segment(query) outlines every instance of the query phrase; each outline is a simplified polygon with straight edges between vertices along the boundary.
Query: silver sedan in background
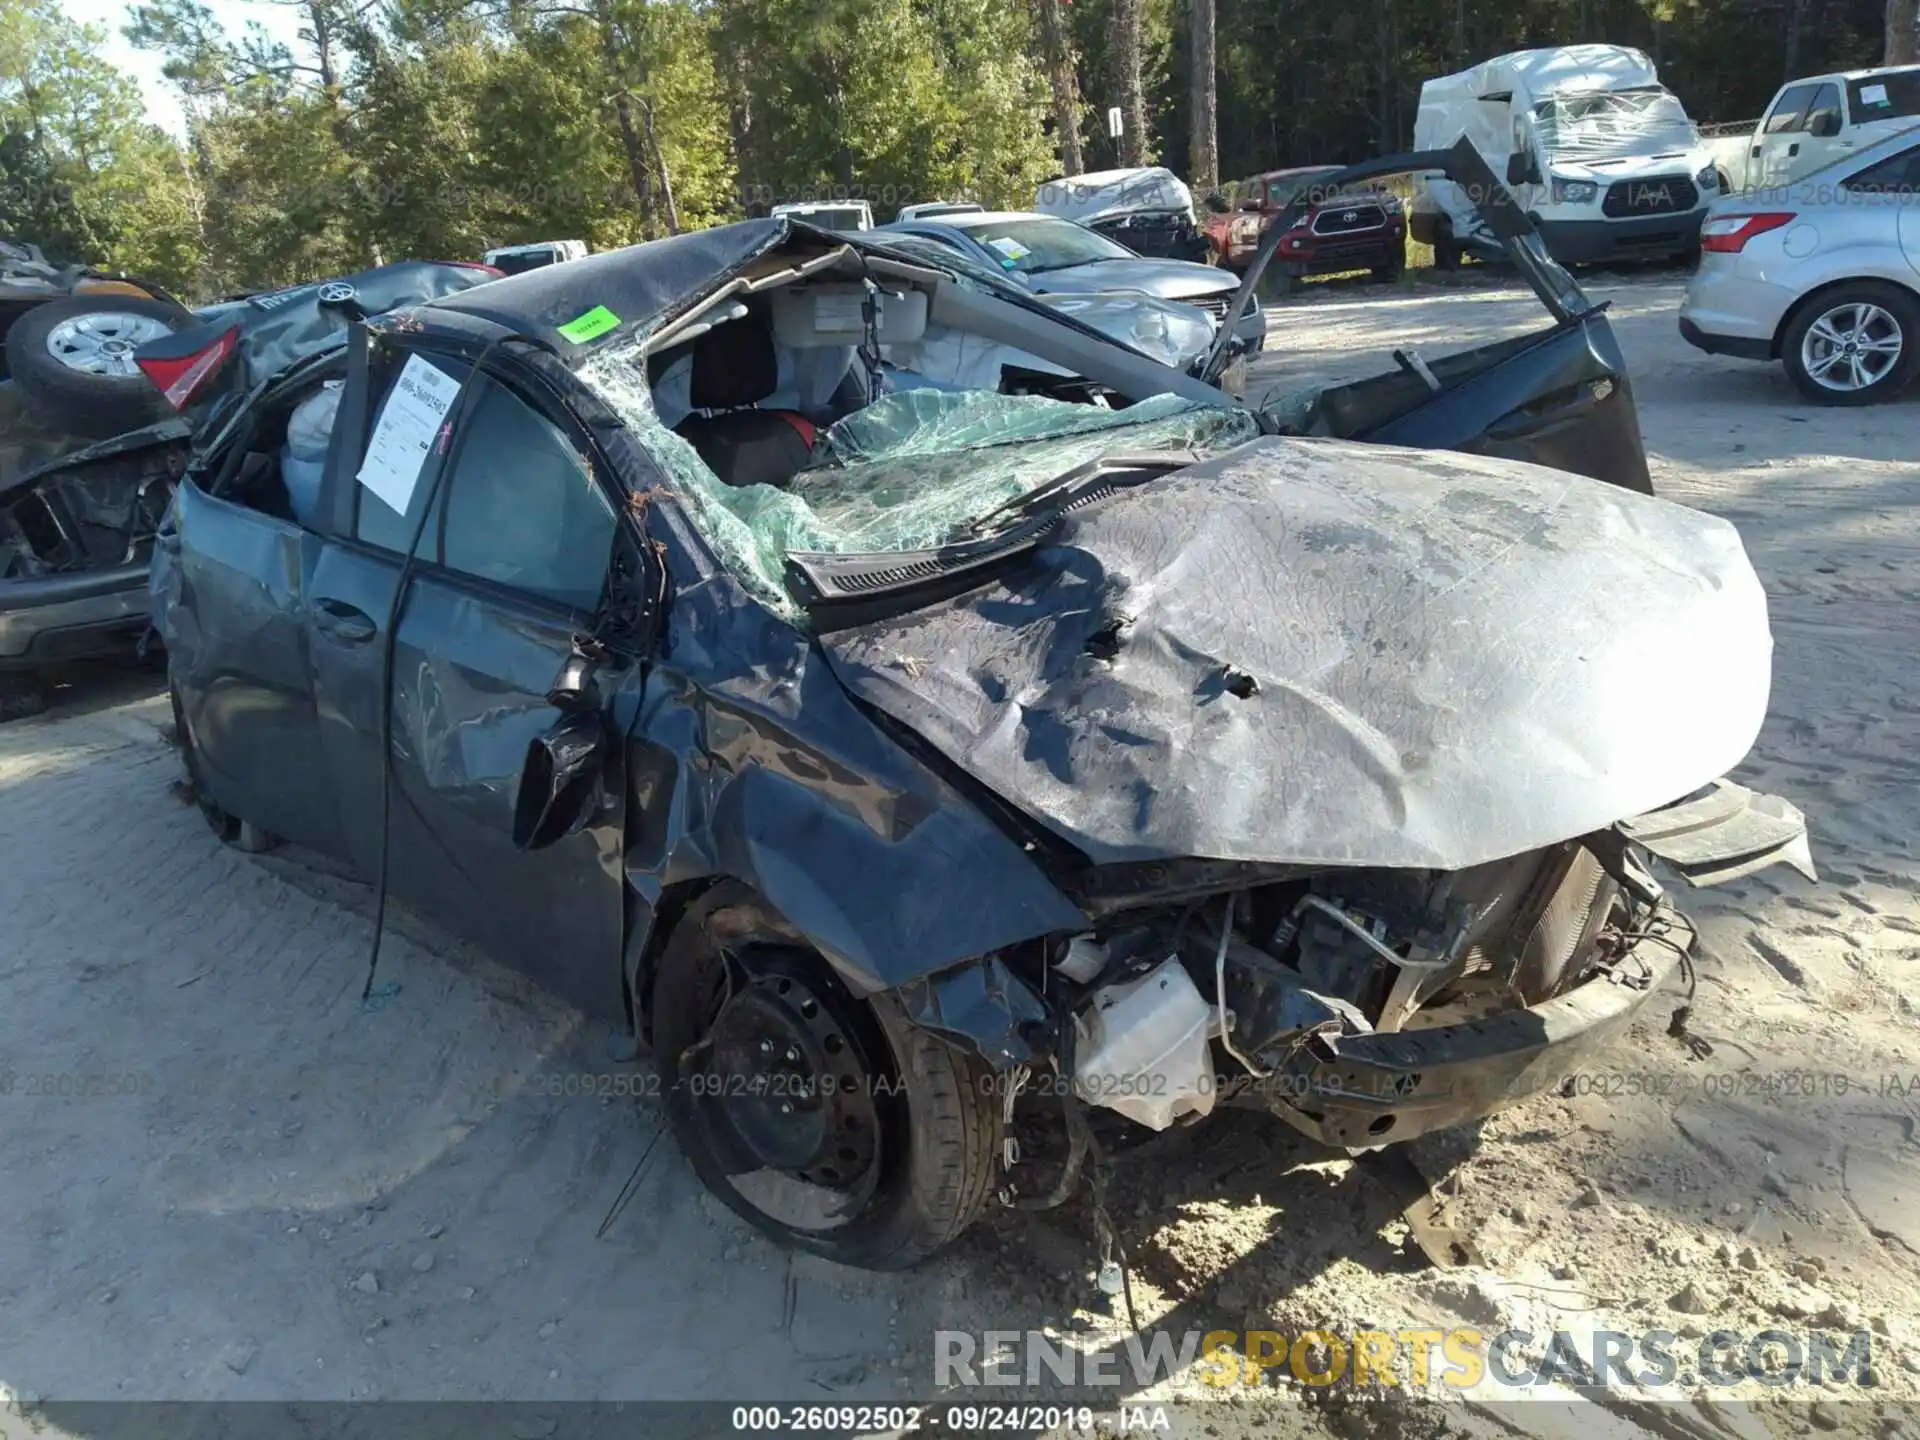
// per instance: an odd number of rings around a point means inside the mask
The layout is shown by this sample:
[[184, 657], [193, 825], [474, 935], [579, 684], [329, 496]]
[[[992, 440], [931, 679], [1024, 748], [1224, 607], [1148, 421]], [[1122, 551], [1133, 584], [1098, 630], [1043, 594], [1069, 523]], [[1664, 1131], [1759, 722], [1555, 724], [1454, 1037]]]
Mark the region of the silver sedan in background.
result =
[[1816, 403], [1858, 406], [1894, 397], [1920, 369], [1920, 127], [1887, 138], [1786, 186], [1724, 196], [1710, 208], [1701, 230], [1701, 263], [1689, 283], [1678, 321], [1684, 339], [1708, 352], [1761, 361], [1779, 360], [1799, 390]]

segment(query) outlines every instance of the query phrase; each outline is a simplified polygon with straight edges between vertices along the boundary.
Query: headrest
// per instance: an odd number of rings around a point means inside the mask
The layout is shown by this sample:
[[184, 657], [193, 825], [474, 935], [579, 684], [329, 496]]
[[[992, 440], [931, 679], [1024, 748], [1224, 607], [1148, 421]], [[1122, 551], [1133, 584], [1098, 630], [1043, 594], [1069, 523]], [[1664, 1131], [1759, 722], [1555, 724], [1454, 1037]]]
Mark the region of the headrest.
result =
[[774, 393], [778, 379], [778, 367], [771, 326], [764, 313], [750, 311], [745, 317], [719, 325], [695, 338], [692, 349], [689, 403], [695, 410], [725, 410], [753, 406]]

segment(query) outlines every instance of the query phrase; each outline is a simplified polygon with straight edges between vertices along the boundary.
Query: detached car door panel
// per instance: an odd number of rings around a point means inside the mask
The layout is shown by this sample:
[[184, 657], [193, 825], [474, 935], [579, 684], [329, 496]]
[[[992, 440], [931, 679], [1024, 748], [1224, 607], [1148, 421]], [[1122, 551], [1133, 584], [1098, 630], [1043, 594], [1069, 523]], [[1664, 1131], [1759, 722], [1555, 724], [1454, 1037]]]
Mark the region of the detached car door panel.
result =
[[1316, 393], [1303, 413], [1269, 415], [1281, 433], [1332, 437], [1515, 459], [1566, 470], [1644, 493], [1653, 493], [1624, 359], [1603, 311], [1595, 310], [1536, 333], [1430, 360], [1403, 355], [1400, 369]]
[[[1502, 245], [1509, 261], [1540, 300], [1551, 325], [1538, 331], [1435, 359], [1395, 350], [1396, 370], [1351, 383], [1295, 395], [1264, 407], [1264, 427], [1283, 435], [1319, 436], [1422, 448], [1445, 449], [1553, 466], [1643, 493], [1653, 493], [1644, 448], [1627, 381], [1626, 366], [1603, 305], [1593, 305], [1567, 271], [1550, 257], [1533, 222], [1471, 144], [1463, 140], [1447, 150], [1382, 157], [1337, 171], [1319, 183], [1328, 191], [1393, 175], [1442, 173], [1476, 200], [1477, 219]], [[1275, 248], [1277, 236], [1269, 231], [1235, 301], [1245, 303]], [[1297, 195], [1274, 226], [1306, 213]], [[1209, 365], [1217, 364], [1223, 353], [1217, 341]]]
[[1360, 383], [1325, 397], [1331, 410], [1350, 405], [1363, 421], [1350, 437], [1379, 443], [1446, 449], [1546, 465], [1652, 494], [1638, 420], [1628, 385], [1625, 362], [1609, 324], [1594, 313], [1541, 334], [1443, 358], [1428, 366], [1443, 388], [1413, 410], [1376, 424], [1364, 424], [1365, 407], [1382, 399], [1376, 390], [1406, 391], [1411, 381], [1426, 389], [1425, 380], [1403, 372]]
[[[624, 785], [611, 783], [592, 823], [544, 848], [523, 852], [512, 843], [515, 808], [529, 745], [561, 717], [547, 697], [606, 578], [616, 514], [594, 477], [584, 443], [499, 381], [483, 376], [459, 433], [424, 468], [404, 518], [362, 486], [356, 538], [328, 543], [315, 571], [309, 623], [324, 744], [354, 862], [372, 877], [380, 870], [383, 812], [388, 836], [385, 861], [391, 890], [596, 1015], [624, 1019], [618, 959], [622, 934]], [[383, 807], [380, 748], [386, 628], [406, 544], [443, 464], [394, 640], [389, 803]], [[610, 691], [624, 678], [615, 670], [602, 683]]]

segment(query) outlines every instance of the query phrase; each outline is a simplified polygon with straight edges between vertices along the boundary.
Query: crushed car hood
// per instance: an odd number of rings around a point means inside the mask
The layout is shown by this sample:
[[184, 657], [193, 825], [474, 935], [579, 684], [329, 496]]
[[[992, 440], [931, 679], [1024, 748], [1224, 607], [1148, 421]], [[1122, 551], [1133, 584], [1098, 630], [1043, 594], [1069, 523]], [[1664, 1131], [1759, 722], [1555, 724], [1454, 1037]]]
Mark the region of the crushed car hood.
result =
[[1756, 737], [1769, 699], [1771, 646], [1763, 592], [1731, 524], [1688, 508], [1521, 462], [1330, 441], [1268, 438], [1070, 513], [1030, 560], [965, 597], [820, 638], [842, 683], [1099, 863], [1187, 856], [1302, 864], [1464, 868], [1598, 830], [1684, 796], [1738, 764]]

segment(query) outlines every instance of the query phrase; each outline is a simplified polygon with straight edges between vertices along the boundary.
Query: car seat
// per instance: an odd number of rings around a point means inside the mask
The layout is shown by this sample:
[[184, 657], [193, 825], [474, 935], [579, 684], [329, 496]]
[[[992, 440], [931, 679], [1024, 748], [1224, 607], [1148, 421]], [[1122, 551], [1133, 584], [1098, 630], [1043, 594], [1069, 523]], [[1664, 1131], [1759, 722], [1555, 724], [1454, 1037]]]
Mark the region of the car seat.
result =
[[689, 400], [696, 413], [681, 422], [676, 431], [691, 444], [718, 478], [732, 487], [759, 484], [784, 486], [810, 459], [815, 433], [814, 423], [795, 411], [758, 408], [778, 385], [778, 361], [770, 322], [763, 313], [750, 312], [747, 316], [715, 327], [697, 337], [692, 348]]

